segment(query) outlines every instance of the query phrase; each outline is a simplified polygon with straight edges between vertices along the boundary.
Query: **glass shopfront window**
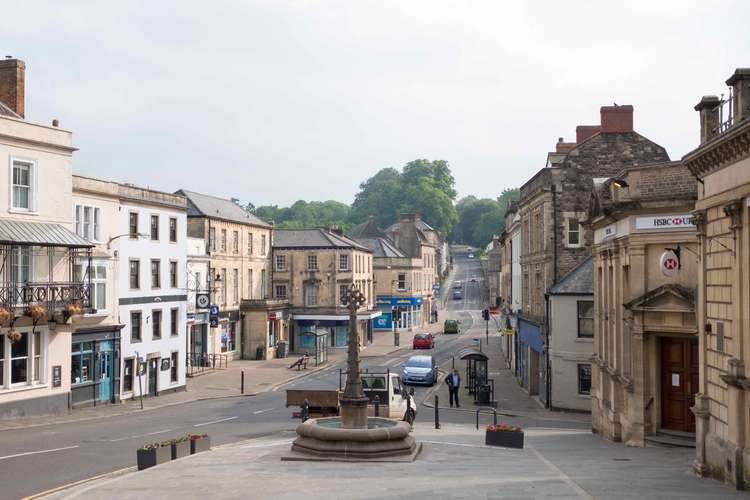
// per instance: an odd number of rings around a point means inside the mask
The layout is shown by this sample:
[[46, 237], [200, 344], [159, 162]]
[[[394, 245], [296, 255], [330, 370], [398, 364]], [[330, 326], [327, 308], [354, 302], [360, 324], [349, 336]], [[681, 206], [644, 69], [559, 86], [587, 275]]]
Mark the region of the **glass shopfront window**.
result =
[[93, 368], [94, 370], [94, 347], [93, 342], [82, 342], [72, 344], [71, 373], [71, 384], [79, 384], [93, 381], [94, 377]]
[[134, 382], [135, 366], [135, 358], [129, 358], [124, 360], [123, 369], [123, 392], [129, 392], [133, 391]]
[[334, 334], [332, 339], [333, 341], [332, 345], [335, 347], [345, 347], [347, 344], [347, 326], [335, 326], [334, 329]]
[[228, 322], [222, 324], [221, 329], [221, 352], [230, 352], [235, 350], [235, 340], [236, 322]]
[[29, 334], [25, 332], [21, 334], [21, 339], [11, 345], [11, 357], [10, 361], [11, 367], [11, 384], [24, 383], [29, 381], [28, 372], [29, 340]]

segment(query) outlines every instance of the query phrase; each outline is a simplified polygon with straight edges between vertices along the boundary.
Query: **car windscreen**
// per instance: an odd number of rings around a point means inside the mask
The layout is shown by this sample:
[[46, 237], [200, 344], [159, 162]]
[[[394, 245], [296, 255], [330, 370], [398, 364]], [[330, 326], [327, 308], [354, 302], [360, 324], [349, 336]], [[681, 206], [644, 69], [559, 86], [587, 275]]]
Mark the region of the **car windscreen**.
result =
[[430, 358], [411, 358], [406, 362], [406, 367], [421, 368], [431, 368], [431, 363]]
[[416, 334], [414, 337], [415, 340], [425, 340], [429, 337], [427, 335], [423, 334]]

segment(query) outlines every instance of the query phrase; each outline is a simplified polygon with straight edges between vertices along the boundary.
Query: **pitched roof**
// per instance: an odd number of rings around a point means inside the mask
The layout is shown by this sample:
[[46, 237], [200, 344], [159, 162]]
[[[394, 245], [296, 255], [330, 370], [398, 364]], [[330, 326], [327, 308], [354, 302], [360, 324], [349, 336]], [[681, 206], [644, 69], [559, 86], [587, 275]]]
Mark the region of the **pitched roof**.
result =
[[593, 294], [593, 257], [588, 257], [584, 262], [570, 272], [550, 289], [550, 295], [584, 295]]
[[350, 248], [368, 252], [372, 252], [369, 248], [346, 236], [334, 232], [328, 229], [318, 228], [312, 229], [278, 229], [274, 231], [273, 244], [273, 248]]
[[89, 248], [94, 246], [92, 243], [59, 224], [53, 223], [35, 222], [4, 219], [0, 221], [0, 244], [15, 244], [64, 247], [77, 248]]
[[356, 238], [356, 241], [373, 251], [374, 257], [389, 258], [406, 258], [407, 256], [396, 247], [395, 243], [386, 237], [376, 237], [374, 238]]
[[184, 195], [187, 199], [187, 217], [207, 217], [219, 219], [262, 227], [271, 228], [272, 225], [251, 214], [231, 200], [216, 197], [180, 189], [175, 193]]
[[0, 103], [0, 116], [5, 116], [19, 119], [23, 118], [15, 112], [9, 107], [3, 103], [1, 101]]
[[375, 238], [384, 237], [385, 233], [378, 228], [376, 223], [374, 217], [370, 216], [368, 220], [352, 228], [348, 233], [349, 236], [356, 239], [363, 238]]

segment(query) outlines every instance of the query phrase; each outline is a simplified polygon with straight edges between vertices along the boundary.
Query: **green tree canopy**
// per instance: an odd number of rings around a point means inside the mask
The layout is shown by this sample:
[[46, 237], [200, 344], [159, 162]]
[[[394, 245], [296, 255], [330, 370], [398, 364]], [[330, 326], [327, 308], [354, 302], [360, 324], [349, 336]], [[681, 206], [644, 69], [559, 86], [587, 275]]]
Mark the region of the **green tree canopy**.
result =
[[505, 189], [497, 199], [479, 199], [470, 195], [458, 201], [456, 205], [458, 220], [451, 235], [453, 242], [462, 243], [481, 248], [487, 245], [491, 240], [493, 235], [498, 234], [504, 230], [505, 222], [505, 214], [507, 210], [508, 202], [519, 199], [520, 193], [518, 189]]
[[262, 206], [257, 207], [252, 213], [265, 220], [274, 222], [276, 227], [283, 228], [305, 228], [339, 226], [346, 230], [350, 228], [350, 207], [344, 203], [332, 200], [324, 201], [309, 201], [299, 200], [289, 207], [280, 208], [276, 205]]

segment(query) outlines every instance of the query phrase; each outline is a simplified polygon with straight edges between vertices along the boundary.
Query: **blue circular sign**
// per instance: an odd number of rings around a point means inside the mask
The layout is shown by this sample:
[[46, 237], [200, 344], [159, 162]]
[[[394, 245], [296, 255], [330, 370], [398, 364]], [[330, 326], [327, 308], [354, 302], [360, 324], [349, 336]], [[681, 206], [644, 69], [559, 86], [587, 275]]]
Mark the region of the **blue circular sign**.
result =
[[219, 313], [219, 307], [215, 305], [212, 305], [210, 308], [210, 314], [213, 315], [218, 315]]

